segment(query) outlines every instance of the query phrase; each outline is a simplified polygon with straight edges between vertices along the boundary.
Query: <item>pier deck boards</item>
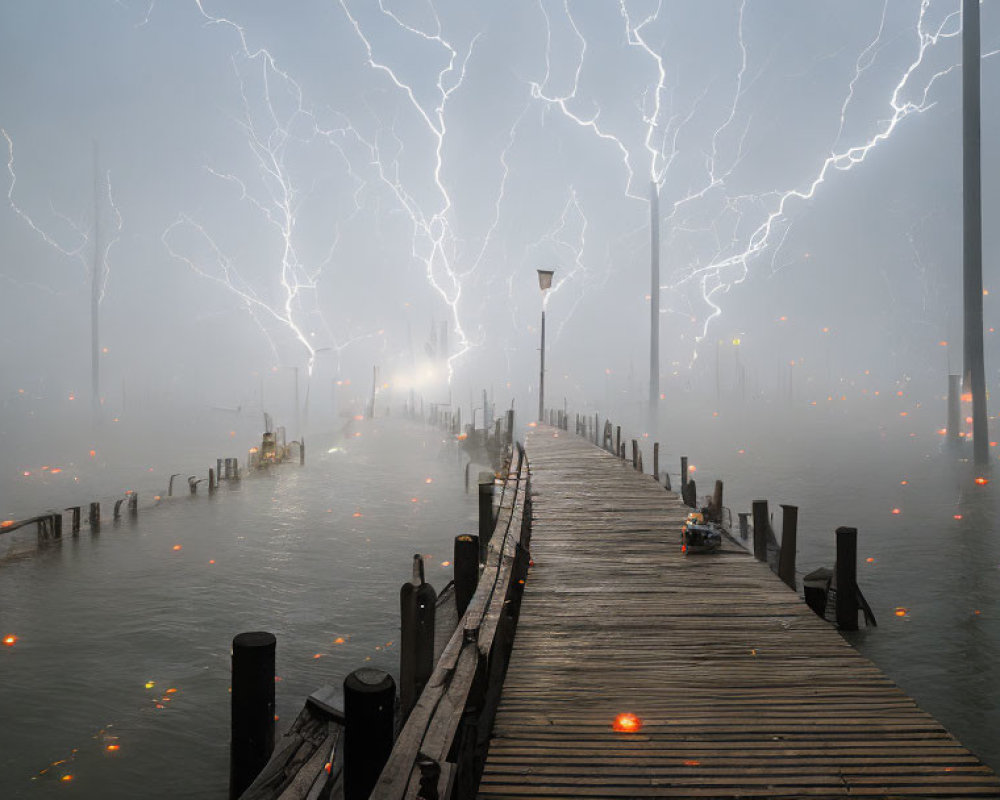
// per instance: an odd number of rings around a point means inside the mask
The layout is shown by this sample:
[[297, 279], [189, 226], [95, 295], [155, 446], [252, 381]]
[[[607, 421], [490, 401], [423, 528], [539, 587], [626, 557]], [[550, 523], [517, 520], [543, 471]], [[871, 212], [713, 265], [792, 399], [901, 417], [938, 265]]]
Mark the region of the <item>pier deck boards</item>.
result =
[[[540, 426], [527, 440], [535, 498], [531, 551], [534, 565], [527, 580], [516, 637], [479, 791], [480, 798], [569, 797], [1000, 797], [998, 777], [810, 609], [762, 563], [732, 544], [719, 554], [685, 557], [679, 550], [679, 531], [687, 509], [649, 476], [566, 431]], [[615, 733], [611, 721], [620, 712], [635, 712], [644, 722], [639, 733]]]

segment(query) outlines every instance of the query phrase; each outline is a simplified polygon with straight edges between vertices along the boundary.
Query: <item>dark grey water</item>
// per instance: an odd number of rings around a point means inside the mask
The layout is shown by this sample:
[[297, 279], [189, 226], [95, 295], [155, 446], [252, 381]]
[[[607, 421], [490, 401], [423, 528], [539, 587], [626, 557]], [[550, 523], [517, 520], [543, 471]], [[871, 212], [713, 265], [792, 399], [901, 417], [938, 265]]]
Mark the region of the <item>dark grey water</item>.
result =
[[[278, 634], [278, 713], [288, 723], [307, 693], [365, 663], [396, 670], [397, 588], [408, 575], [408, 557], [418, 549], [431, 556], [430, 580], [439, 588], [448, 580], [452, 536], [474, 525], [475, 508], [461, 487], [462, 463], [437, 432], [381, 421], [338, 453], [316, 444], [305, 471], [293, 467], [210, 499], [183, 497], [143, 514], [137, 528], [107, 526], [97, 538], [84, 535], [45, 552], [0, 564], [0, 632], [19, 635], [16, 647], [0, 649], [0, 797], [44, 797], [68, 790], [61, 776], [71, 774], [74, 793], [82, 797], [220, 797], [226, 791], [229, 643], [237, 631], [264, 628]], [[1000, 563], [1000, 477], [980, 487], [971, 468], [941, 454], [938, 410], [914, 407], [903, 417], [896, 408], [843, 411], [762, 406], [714, 414], [710, 409], [671, 409], [662, 434], [664, 467], [676, 473], [679, 454], [689, 455], [702, 494], [718, 476], [726, 480], [726, 505], [745, 511], [755, 497], [768, 497], [780, 532], [780, 502], [799, 505], [798, 574], [834, 562], [834, 528], [845, 524], [859, 528], [859, 581], [878, 618], [879, 627], [851, 636], [857, 647], [988, 763], [1000, 769]], [[653, 436], [644, 441], [647, 466]]]
[[0, 562], [0, 634], [17, 634], [17, 644], [0, 648], [0, 798], [61, 796], [68, 790], [82, 798], [223, 797], [228, 782], [229, 650], [233, 634], [261, 628], [277, 634], [277, 710], [280, 725], [291, 722], [307, 694], [323, 683], [337, 684], [355, 667], [370, 665], [397, 671], [398, 588], [409, 576], [412, 553], [428, 554], [428, 580], [440, 590], [449, 579], [453, 536], [475, 526], [475, 503], [463, 493], [462, 460], [438, 432], [398, 421], [368, 422], [334, 452], [318, 440], [312, 443], [308, 467], [285, 465], [270, 476], [249, 479], [214, 496], [180, 496], [142, 513], [136, 526], [105, 524], [99, 534], [84, 533], [38, 553]]

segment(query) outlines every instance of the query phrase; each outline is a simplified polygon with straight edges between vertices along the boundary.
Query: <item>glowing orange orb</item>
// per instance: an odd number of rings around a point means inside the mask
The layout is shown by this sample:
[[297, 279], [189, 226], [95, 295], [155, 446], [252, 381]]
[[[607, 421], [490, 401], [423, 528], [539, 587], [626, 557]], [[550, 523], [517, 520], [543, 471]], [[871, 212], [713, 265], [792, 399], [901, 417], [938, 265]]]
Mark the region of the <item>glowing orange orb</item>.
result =
[[899, 508], [893, 508], [891, 512], [893, 515], [897, 515], [901, 514], [901, 509]]
[[89, 456], [91, 457], [95, 457], [96, 455], [96, 451], [95, 449], [91, 449], [90, 451], [89, 449]]
[[873, 557], [869, 557], [865, 559], [867, 563], [874, 563], [875, 559]]
[[116, 751], [120, 749], [120, 745], [116, 744], [110, 744], [105, 747], [109, 751]]
[[73, 775], [71, 774], [66, 774], [61, 777], [61, 781], [66, 782], [72, 781], [73, 779]]
[[634, 714], [630, 713], [621, 713], [614, 718], [613, 727], [614, 731], [631, 733], [638, 732], [642, 726], [642, 722], [640, 718]]
[[963, 517], [963, 515], [961, 514], [954, 514], [953, 517], [956, 520], [961, 520]]
[[175, 551], [179, 551], [182, 549], [182, 545], [178, 544], [175, 544], [172, 549]]
[[338, 637], [334, 640], [333, 644], [344, 644], [346, 640], [342, 637]]
[[984, 477], [980, 476], [976, 477], [974, 482], [978, 485], [985, 485], [989, 483], [989, 479]]
[[0, 527], [5, 528], [10, 526], [14, 524], [15, 520], [11, 519], [10, 519], [0, 522]]
[[895, 607], [894, 614], [898, 617], [904, 617], [908, 614], [908, 609], [901, 607]]
[[18, 637], [12, 634], [7, 634], [3, 639], [3, 644], [9, 646], [13, 646], [17, 641]]

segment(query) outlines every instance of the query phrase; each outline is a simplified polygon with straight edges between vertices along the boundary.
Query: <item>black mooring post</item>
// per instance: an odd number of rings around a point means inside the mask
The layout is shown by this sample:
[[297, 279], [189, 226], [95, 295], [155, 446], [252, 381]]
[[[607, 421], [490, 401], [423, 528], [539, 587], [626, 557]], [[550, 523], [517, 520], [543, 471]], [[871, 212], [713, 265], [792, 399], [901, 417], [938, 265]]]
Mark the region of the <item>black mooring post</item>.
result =
[[634, 470], [639, 470], [639, 460], [638, 443], [636, 439], [631, 440], [632, 448], [632, 465]]
[[836, 617], [838, 628], [842, 630], [858, 630], [857, 613], [858, 609], [856, 576], [857, 562], [857, 528], [839, 527], [836, 531]]
[[136, 491], [132, 491], [129, 496], [128, 509], [129, 515], [132, 520], [138, 517], [138, 494]]
[[689, 478], [688, 456], [681, 456], [680, 460], [681, 464], [680, 470], [681, 470], [680, 480], [682, 490], [688, 482]]
[[64, 509], [72, 512], [71, 529], [71, 533], [74, 535], [78, 535], [81, 527], [81, 506], [75, 506]]
[[778, 576], [792, 589], [796, 589], [795, 574], [797, 527], [797, 520], [798, 506], [780, 504], [783, 512], [782, 525], [782, 536], [780, 548]]
[[361, 668], [349, 674], [344, 681], [345, 738], [344, 745], [344, 800], [368, 800], [393, 747], [395, 695], [396, 688], [392, 677], [384, 671], [371, 668]]
[[454, 586], [456, 607], [459, 618], [463, 616], [475, 591], [478, 582], [479, 572], [479, 542], [477, 536], [462, 534], [455, 537], [453, 557], [454, 571]]
[[653, 448], [653, 475], [656, 481], [660, 482], [659, 465], [659, 443], [655, 441]]
[[245, 632], [234, 637], [232, 648], [230, 772], [229, 793], [230, 800], [238, 799], [268, 761], [274, 746], [275, 734], [275, 660], [276, 640], [273, 634], [266, 632]]
[[113, 520], [115, 521], [116, 525], [120, 519], [121, 513], [121, 507], [125, 502], [127, 498], [119, 498], [115, 503], [113, 509]]
[[436, 593], [432, 586], [425, 582], [423, 557], [417, 553], [414, 557], [412, 580], [403, 584], [400, 590], [400, 614], [401, 624], [400, 647], [400, 683], [399, 688], [402, 717], [405, 721], [420, 696], [433, 670]]
[[493, 520], [494, 474], [483, 470], [479, 475], [479, 564], [486, 564], [486, 557], [494, 527]]
[[99, 529], [101, 522], [101, 511], [99, 502], [90, 502], [88, 521], [92, 529]]
[[754, 501], [752, 505], [753, 521], [753, 550], [755, 558], [759, 561], [767, 561], [767, 532], [769, 525], [768, 500], [761, 499]]

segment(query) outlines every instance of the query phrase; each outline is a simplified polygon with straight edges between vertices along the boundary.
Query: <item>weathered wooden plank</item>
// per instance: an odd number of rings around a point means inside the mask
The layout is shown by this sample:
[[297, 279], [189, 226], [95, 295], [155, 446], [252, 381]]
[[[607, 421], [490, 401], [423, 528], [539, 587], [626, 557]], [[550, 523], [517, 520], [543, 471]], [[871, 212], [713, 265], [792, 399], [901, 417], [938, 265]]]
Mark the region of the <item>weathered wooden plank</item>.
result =
[[[520, 797], [1000, 797], [998, 777], [801, 602], [799, 598], [738, 542], [728, 542], [715, 556], [687, 557], [680, 552], [679, 531], [688, 509], [653, 479], [585, 441], [540, 425], [529, 436], [533, 493], [532, 568], [523, 597], [517, 634], [478, 796], [485, 798]], [[615, 714], [633, 711], [644, 720], [640, 731], [629, 735], [611, 730]]]

